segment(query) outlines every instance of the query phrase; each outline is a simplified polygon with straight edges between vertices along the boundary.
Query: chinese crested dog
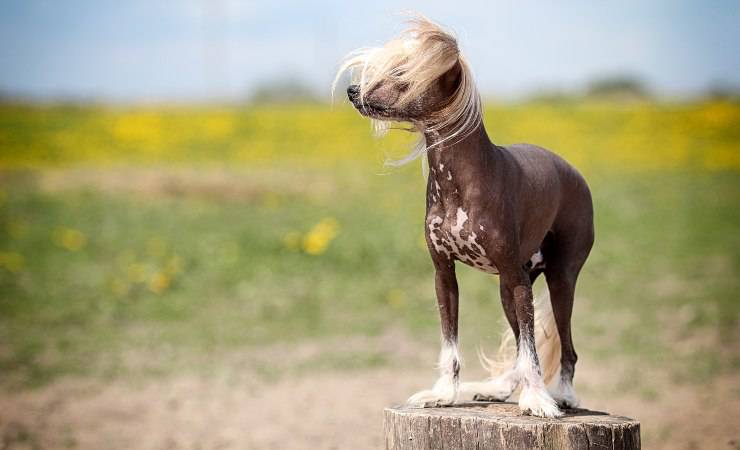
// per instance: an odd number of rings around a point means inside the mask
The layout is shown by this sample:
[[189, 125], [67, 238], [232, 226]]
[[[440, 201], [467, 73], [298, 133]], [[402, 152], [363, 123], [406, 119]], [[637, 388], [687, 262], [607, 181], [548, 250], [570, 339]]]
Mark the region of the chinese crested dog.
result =
[[[572, 384], [577, 356], [572, 342], [570, 325], [577, 277], [590, 252], [594, 238], [593, 211], [590, 191], [584, 179], [570, 164], [548, 150], [529, 144], [499, 146], [490, 141], [483, 124], [481, 102], [469, 65], [461, 53], [455, 37], [436, 24], [422, 17], [415, 17], [406, 31], [381, 47], [361, 49], [350, 54], [340, 68], [334, 83], [347, 71], [353, 79], [346, 92], [355, 109], [372, 120], [377, 130], [387, 130], [392, 122], [406, 122], [422, 136], [418, 145], [402, 163], [426, 153], [429, 168], [427, 181], [425, 235], [435, 270], [436, 294], [441, 323], [442, 345], [438, 363], [439, 377], [431, 389], [418, 392], [409, 398], [408, 404], [423, 407], [446, 405], [468, 400], [505, 401], [518, 389], [520, 410], [541, 417], [560, 417], [562, 408], [575, 408], [579, 402]], [[458, 288], [454, 265], [458, 261], [500, 278], [500, 298], [510, 328], [497, 358], [490, 359], [481, 354], [481, 362], [492, 371], [491, 378], [481, 382], [460, 383], [461, 357], [458, 348]], [[550, 296], [534, 301], [531, 286], [540, 274], [544, 275]], [[548, 391], [547, 385], [559, 372], [559, 378]]]

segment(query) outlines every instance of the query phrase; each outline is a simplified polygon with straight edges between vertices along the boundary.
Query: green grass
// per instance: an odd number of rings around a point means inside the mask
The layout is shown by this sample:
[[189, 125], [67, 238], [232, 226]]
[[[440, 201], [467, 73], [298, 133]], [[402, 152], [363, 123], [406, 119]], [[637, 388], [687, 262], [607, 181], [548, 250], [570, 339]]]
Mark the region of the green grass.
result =
[[[133, 193], [96, 187], [49, 189], [45, 171], [9, 172], [3, 177], [0, 210], [0, 250], [6, 257], [0, 272], [0, 368], [4, 383], [38, 385], [62, 375], [119, 376], [135, 373], [167, 373], [190, 362], [234, 350], [301, 341], [376, 335], [398, 326], [425, 342], [435, 342], [438, 331], [431, 262], [421, 244], [424, 184], [416, 164], [380, 177], [372, 164], [349, 165], [328, 169], [286, 167], [270, 169], [239, 169], [224, 175], [223, 190]], [[597, 242], [581, 277], [574, 319], [576, 344], [581, 354], [606, 361], [615, 358], [669, 369], [677, 380], [704, 381], [738, 367], [740, 236], [736, 231], [740, 220], [740, 175], [735, 172], [601, 172], [589, 173], [596, 208]], [[500, 330], [501, 311], [496, 278], [460, 267], [462, 334], [466, 345], [477, 344], [481, 337], [495, 338]], [[325, 217], [335, 217], [341, 228], [324, 253], [313, 255], [286, 247], [285, 237], [293, 232], [305, 233]], [[384, 354], [370, 350], [360, 355], [327, 355], [299, 370], [375, 366], [389, 363]], [[241, 184], [247, 194], [232, 197], [227, 188]], [[158, 273], [168, 282], [151, 285]], [[260, 370], [269, 376], [274, 372], [269, 363]]]
[[[371, 140], [366, 122], [345, 106], [291, 105], [252, 107], [122, 107], [0, 104], [0, 384], [41, 385], [64, 375], [107, 377], [166, 374], [218, 366], [229, 352], [251, 354], [244, 364], [269, 380], [287, 370], [349, 369], [394, 364], [393, 356], [372, 347], [321, 351], [314, 358], [290, 363], [268, 353], [273, 346], [373, 337], [399, 329], [433, 349], [438, 333], [432, 269], [422, 238], [424, 183], [417, 163], [394, 171], [382, 168], [383, 150], [397, 158], [407, 146], [410, 136], [396, 133], [386, 140]], [[598, 240], [580, 279], [574, 319], [575, 342], [582, 358], [666, 370], [677, 382], [706, 382], [740, 367], [737, 291], [740, 283], [740, 156], [740, 103], [710, 101], [685, 104], [649, 103], [606, 104], [569, 102], [554, 104], [486, 105], [486, 126], [496, 143], [533, 142], [552, 148], [585, 172], [593, 190]], [[470, 360], [482, 337], [491, 348], [502, 326], [496, 278], [461, 266], [461, 328], [464, 350]], [[634, 387], [650, 394], [652, 385]]]

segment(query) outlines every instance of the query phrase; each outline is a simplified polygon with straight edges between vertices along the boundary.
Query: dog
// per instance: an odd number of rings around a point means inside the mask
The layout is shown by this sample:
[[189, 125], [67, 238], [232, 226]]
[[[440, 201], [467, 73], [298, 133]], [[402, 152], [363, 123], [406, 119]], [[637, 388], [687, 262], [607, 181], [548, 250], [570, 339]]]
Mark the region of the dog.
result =
[[[381, 47], [360, 49], [349, 54], [338, 70], [333, 89], [343, 74], [349, 72], [352, 80], [347, 90], [348, 99], [360, 114], [371, 119], [378, 131], [387, 130], [394, 121], [408, 123], [422, 137], [413, 151], [400, 164], [425, 154], [428, 161], [425, 236], [435, 271], [435, 285], [441, 324], [442, 342], [438, 363], [439, 377], [431, 389], [421, 391], [408, 398], [408, 405], [420, 407], [442, 406], [470, 400], [505, 401], [518, 389], [521, 412], [542, 417], [561, 417], [563, 408], [575, 408], [580, 403], [572, 385], [577, 357], [573, 344], [570, 325], [577, 279], [594, 243], [593, 209], [590, 189], [581, 174], [564, 160], [548, 150], [529, 144], [498, 146], [489, 139], [483, 123], [481, 101], [468, 63], [461, 53], [454, 35], [422, 16], [414, 16], [404, 32]], [[517, 346], [502, 373], [500, 369], [506, 358], [493, 360], [481, 355], [482, 363], [493, 370], [491, 378], [481, 382], [460, 383], [461, 358], [458, 348], [458, 287], [455, 270], [456, 261], [500, 277], [500, 299], [510, 328], [508, 340]], [[550, 295], [535, 304], [531, 286], [541, 273], [545, 277]], [[559, 378], [553, 389], [545, 387], [559, 370]]]

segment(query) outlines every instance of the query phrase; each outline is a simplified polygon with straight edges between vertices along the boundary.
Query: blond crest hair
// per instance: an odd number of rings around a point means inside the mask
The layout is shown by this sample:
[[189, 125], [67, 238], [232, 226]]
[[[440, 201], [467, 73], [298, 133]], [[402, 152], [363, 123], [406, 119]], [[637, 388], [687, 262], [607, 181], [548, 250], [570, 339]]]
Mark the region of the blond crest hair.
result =
[[[407, 89], [392, 106], [402, 109], [418, 99], [443, 75], [459, 63], [460, 69], [460, 83], [449, 100], [442, 109], [430, 112], [423, 122], [413, 123], [412, 131], [440, 136], [429, 148], [445, 144], [453, 144], [465, 138], [477, 128], [481, 121], [481, 102], [470, 68], [460, 51], [455, 37], [437, 24], [419, 15], [414, 15], [408, 21], [409, 27], [398, 36], [381, 47], [363, 48], [351, 52], [342, 63], [332, 85], [332, 93], [343, 74], [348, 72], [352, 83], [360, 87], [360, 100], [385, 80], [407, 85]], [[402, 165], [419, 157], [428, 150], [423, 136], [410, 154], [398, 161], [390, 161], [390, 165]], [[377, 135], [384, 135], [391, 127], [391, 120], [370, 119]]]

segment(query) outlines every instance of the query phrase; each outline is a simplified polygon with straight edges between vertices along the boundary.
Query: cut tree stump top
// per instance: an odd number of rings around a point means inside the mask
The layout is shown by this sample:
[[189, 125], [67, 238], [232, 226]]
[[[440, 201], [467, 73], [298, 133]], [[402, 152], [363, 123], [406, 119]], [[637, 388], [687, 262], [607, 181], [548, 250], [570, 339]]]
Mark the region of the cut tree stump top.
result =
[[387, 450], [417, 450], [448, 449], [456, 450], [541, 449], [585, 450], [589, 449], [610, 450], [640, 450], [640, 423], [634, 419], [611, 415], [603, 412], [580, 409], [567, 410], [563, 417], [555, 419], [542, 418], [522, 415], [517, 405], [512, 403], [473, 402], [452, 407], [428, 408], [415, 408], [404, 406], [386, 408], [384, 412], [385, 441]]

